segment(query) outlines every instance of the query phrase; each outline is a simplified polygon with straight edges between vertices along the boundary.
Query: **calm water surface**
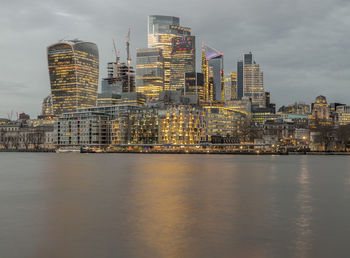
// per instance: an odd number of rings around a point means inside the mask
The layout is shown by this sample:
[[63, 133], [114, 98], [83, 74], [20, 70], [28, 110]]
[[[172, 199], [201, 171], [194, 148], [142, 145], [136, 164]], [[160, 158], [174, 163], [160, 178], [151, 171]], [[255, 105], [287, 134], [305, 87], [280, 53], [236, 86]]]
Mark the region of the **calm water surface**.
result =
[[134, 154], [46, 154], [24, 153], [0, 153], [0, 257], [66, 258], [115, 257], [350, 257], [350, 156], [247, 156], [213, 155], [156, 155]]

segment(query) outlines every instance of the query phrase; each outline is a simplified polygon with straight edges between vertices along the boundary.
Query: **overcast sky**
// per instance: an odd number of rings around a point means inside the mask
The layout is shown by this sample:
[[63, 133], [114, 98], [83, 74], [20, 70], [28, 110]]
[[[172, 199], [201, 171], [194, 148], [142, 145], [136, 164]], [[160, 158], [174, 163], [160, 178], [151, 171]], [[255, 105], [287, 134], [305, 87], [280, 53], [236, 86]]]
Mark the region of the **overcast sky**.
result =
[[[9, 112], [27, 112], [33, 117], [40, 113], [42, 99], [50, 93], [49, 79], [47, 67], [46, 47], [62, 38], [73, 39], [77, 38], [88, 41], [94, 42], [98, 45], [100, 57], [100, 79], [106, 75], [106, 62], [114, 60], [112, 37], [116, 38], [117, 48], [121, 50], [122, 61], [125, 57], [125, 37], [129, 25], [132, 30], [131, 41], [133, 60], [137, 48], [147, 47], [147, 16], [153, 14], [179, 16], [181, 25], [191, 27], [193, 35], [197, 36], [197, 42], [203, 41], [224, 53], [225, 65], [225, 73], [236, 70], [236, 62], [244, 52], [252, 51], [256, 60], [264, 71], [264, 88], [271, 93], [272, 101], [279, 105], [302, 101], [309, 103], [321, 94], [327, 97], [328, 102], [340, 102], [350, 104], [350, 15], [350, 2], [346, 0], [202, 0], [195, 1], [177, 0], [102, 0], [55, 0], [0, 0], [0, 117], [6, 117]], [[197, 48], [197, 60], [201, 53]]]

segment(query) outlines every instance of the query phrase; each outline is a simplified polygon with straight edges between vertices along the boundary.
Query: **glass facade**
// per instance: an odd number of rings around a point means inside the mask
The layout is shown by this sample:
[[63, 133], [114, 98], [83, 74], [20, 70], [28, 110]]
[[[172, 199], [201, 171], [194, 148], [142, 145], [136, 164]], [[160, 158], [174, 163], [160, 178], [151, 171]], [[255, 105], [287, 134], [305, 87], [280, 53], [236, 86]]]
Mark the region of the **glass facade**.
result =
[[342, 105], [337, 107], [336, 111], [338, 115], [339, 126], [340, 125], [346, 125], [350, 124], [350, 106], [348, 106]]
[[237, 64], [237, 97], [238, 99], [242, 99], [244, 94], [243, 91], [243, 61], [238, 61]]
[[226, 101], [237, 99], [237, 73], [233, 72], [232, 73], [225, 76], [224, 83], [224, 90], [225, 102], [228, 102]]
[[252, 54], [250, 53], [244, 55], [243, 81], [244, 91], [244, 96], [249, 98], [252, 100], [252, 104], [257, 105], [260, 107], [265, 107], [265, 97], [263, 81], [263, 73], [260, 69], [259, 64], [256, 64], [253, 60]]
[[177, 37], [173, 39], [172, 44], [171, 58], [170, 77], [170, 90], [180, 90], [178, 89], [184, 90], [185, 80], [185, 73], [195, 73], [195, 36], [187, 36], [185, 37]]
[[185, 76], [185, 90], [184, 94], [187, 95], [197, 95], [199, 100], [199, 103], [203, 103], [205, 102], [204, 89], [204, 75], [201, 73], [186, 73]]
[[207, 114], [207, 129], [208, 141], [211, 141], [212, 136], [230, 136], [239, 135], [241, 127], [247, 117], [246, 113], [241, 111], [234, 108], [217, 106], [203, 106]]
[[82, 146], [86, 145], [99, 146], [103, 146], [109, 143], [109, 116], [104, 114], [100, 114], [92, 112], [73, 112], [65, 114], [55, 122], [54, 130], [56, 139], [55, 140], [55, 144], [58, 146]]
[[198, 144], [206, 140], [206, 116], [203, 110], [192, 107], [182, 106], [176, 107], [171, 107], [166, 110], [159, 111], [158, 115], [159, 117], [159, 143], [164, 144]]
[[90, 107], [96, 105], [99, 71], [99, 58], [97, 46], [93, 43], [85, 42], [75, 40], [71, 41], [62, 42], [49, 46], [47, 50], [48, 60], [48, 64], [52, 96], [53, 110], [55, 115], [74, 111], [78, 108], [83, 107]]
[[164, 82], [165, 90], [169, 90], [170, 82], [170, 69], [172, 46], [172, 42], [173, 38], [180, 36], [191, 36], [191, 29], [189, 28], [179, 26], [179, 18], [177, 17], [156, 15], [148, 16], [148, 48], [159, 48], [163, 50], [164, 64]]
[[205, 98], [207, 102], [224, 102], [224, 85], [223, 62], [223, 54], [212, 48], [204, 45], [202, 53], [202, 73], [204, 74], [205, 84], [205, 92], [206, 96]]
[[161, 49], [153, 48], [149, 49], [141, 49], [137, 50], [136, 59], [136, 91], [142, 93], [149, 98], [157, 98], [160, 92], [164, 90], [164, 60]]

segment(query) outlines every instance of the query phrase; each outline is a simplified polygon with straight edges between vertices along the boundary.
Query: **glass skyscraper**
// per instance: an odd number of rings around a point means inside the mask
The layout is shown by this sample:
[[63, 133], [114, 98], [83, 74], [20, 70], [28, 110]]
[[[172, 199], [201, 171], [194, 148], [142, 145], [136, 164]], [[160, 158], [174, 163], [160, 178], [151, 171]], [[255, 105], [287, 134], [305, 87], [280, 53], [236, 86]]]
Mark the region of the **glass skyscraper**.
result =
[[205, 93], [207, 102], [224, 102], [224, 85], [223, 62], [223, 54], [219, 52], [211, 47], [203, 45], [202, 58], [202, 73], [204, 74], [205, 86]]
[[157, 15], [152, 15], [148, 17], [148, 48], [159, 48], [163, 50], [164, 64], [164, 82], [165, 90], [170, 90], [170, 74], [172, 45], [174, 37], [185, 36], [191, 36], [191, 28], [181, 27], [180, 25], [180, 21], [178, 17], [167, 16]]
[[205, 102], [204, 89], [204, 77], [202, 73], [198, 73], [192, 72], [194, 73], [186, 73], [185, 76], [185, 88], [184, 95], [197, 95], [198, 97], [198, 102], [201, 104]]
[[237, 73], [233, 72], [225, 76], [224, 81], [224, 94], [225, 102], [230, 100], [234, 100], [237, 99]]
[[138, 49], [136, 55], [136, 91], [145, 94], [149, 98], [158, 98], [159, 92], [164, 90], [164, 59], [162, 53], [162, 49], [156, 48], [149, 48], [145, 49]]
[[243, 91], [244, 97], [250, 98], [252, 100], [252, 104], [257, 105], [260, 107], [265, 107], [265, 97], [263, 81], [263, 73], [260, 69], [259, 64], [258, 64], [253, 60], [253, 56], [251, 52], [249, 54], [245, 54], [244, 57], [243, 64], [244, 62], [243, 71]]
[[179, 37], [173, 38], [172, 44], [170, 68], [170, 90], [177, 90], [179, 89], [183, 90], [185, 85], [185, 73], [195, 73], [195, 36], [186, 36], [184, 37]]
[[55, 115], [74, 111], [78, 108], [95, 106], [96, 104], [98, 84], [99, 68], [99, 58], [97, 46], [93, 43], [76, 40], [72, 40], [70, 41], [63, 41], [52, 45], [47, 48], [48, 64], [51, 88], [53, 108], [53, 112]]
[[237, 97], [238, 99], [242, 99], [243, 97], [243, 66], [244, 68], [243, 61], [241, 60], [237, 62]]

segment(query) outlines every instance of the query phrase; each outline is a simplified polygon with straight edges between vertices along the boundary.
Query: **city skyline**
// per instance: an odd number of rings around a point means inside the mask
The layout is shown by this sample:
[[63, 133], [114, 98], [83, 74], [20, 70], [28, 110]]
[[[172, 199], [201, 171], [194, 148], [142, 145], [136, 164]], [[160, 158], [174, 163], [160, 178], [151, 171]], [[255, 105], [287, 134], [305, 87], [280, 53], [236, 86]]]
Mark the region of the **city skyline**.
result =
[[[97, 43], [100, 54], [100, 81], [107, 73], [104, 63], [114, 60], [112, 37], [116, 38], [117, 48], [121, 50], [121, 59], [125, 61], [125, 37], [129, 24], [131, 28], [131, 44], [133, 64], [134, 68], [136, 49], [147, 47], [147, 16], [155, 14], [176, 16], [181, 19], [181, 24], [191, 27], [193, 33], [197, 38], [197, 73], [200, 54], [198, 45], [202, 40], [224, 53], [225, 73], [236, 71], [236, 64], [243, 54], [252, 51], [257, 61], [264, 71], [264, 90], [271, 92], [272, 100], [279, 106], [297, 101], [312, 102], [317, 95], [325, 95], [329, 102], [339, 102], [348, 103], [350, 93], [347, 89], [350, 79], [347, 73], [348, 59], [345, 53], [347, 21], [346, 16], [349, 5], [343, 1], [328, 1], [309, 8], [314, 1], [293, 6], [273, 1], [263, 4], [253, 0], [254, 4], [222, 3], [221, 8], [222, 14], [217, 17], [209, 16], [211, 9], [192, 3], [187, 3], [188, 8], [181, 8], [183, 2], [158, 4], [134, 2], [146, 8], [134, 8], [115, 3], [115, 12], [122, 14], [116, 18], [110, 5], [95, 6], [92, 2], [87, 2], [85, 7], [79, 9], [78, 1], [73, 1], [69, 7], [64, 1], [50, 6], [46, 3], [38, 0], [33, 6], [19, 5], [20, 1], [3, 4], [1, 12], [3, 19], [1, 25], [5, 34], [1, 40], [2, 45], [0, 67], [0, 90], [1, 94], [0, 117], [6, 117], [8, 112], [25, 112], [35, 116], [40, 113], [41, 100], [48, 95], [50, 90], [45, 48], [63, 38], [76, 38]], [[261, 15], [247, 19], [240, 13], [251, 12], [257, 10], [264, 12], [272, 9], [273, 3], [279, 7], [279, 12], [274, 12], [268, 16]], [[16, 20], [9, 15], [15, 10], [22, 15]], [[194, 13], [186, 10], [197, 7], [198, 12]], [[31, 35], [28, 40], [21, 40]], [[19, 72], [19, 64], [23, 69]]]

